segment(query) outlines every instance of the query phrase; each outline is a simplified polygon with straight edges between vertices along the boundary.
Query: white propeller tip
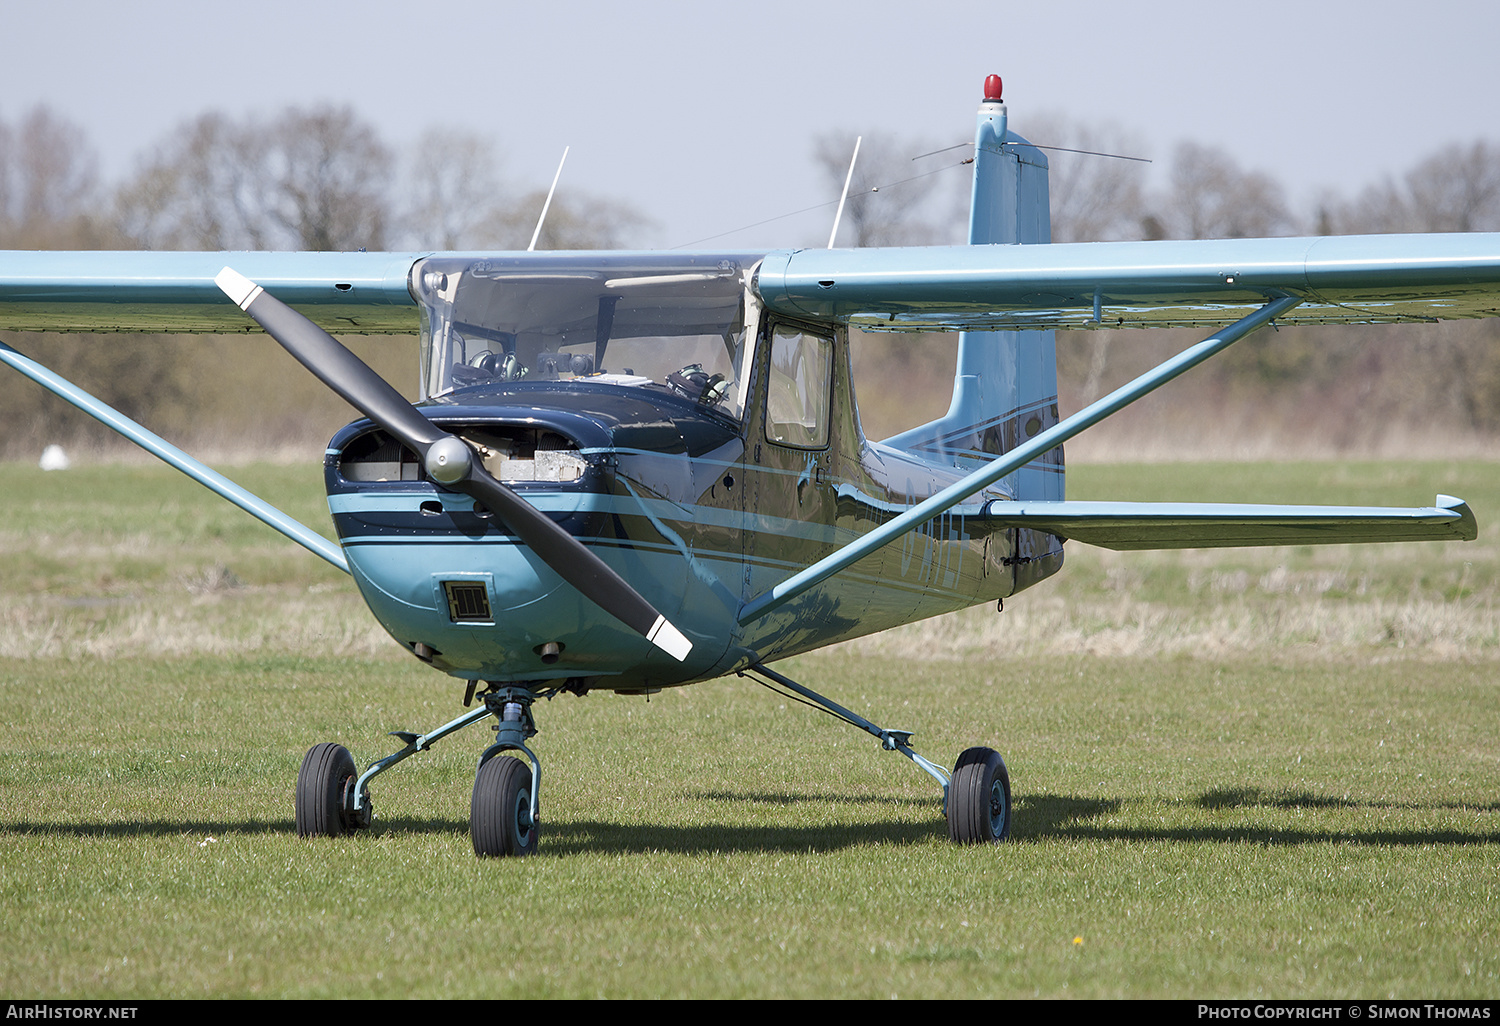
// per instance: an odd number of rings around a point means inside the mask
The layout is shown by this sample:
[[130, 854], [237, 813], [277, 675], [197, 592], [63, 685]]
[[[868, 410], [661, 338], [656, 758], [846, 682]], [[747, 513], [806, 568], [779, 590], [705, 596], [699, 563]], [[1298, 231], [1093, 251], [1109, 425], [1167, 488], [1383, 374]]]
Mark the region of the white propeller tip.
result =
[[264, 289], [226, 265], [214, 279], [216, 285], [244, 311]]
[[664, 617], [660, 617], [646, 637], [652, 644], [666, 652], [679, 662], [684, 661], [690, 653], [692, 646], [691, 642]]

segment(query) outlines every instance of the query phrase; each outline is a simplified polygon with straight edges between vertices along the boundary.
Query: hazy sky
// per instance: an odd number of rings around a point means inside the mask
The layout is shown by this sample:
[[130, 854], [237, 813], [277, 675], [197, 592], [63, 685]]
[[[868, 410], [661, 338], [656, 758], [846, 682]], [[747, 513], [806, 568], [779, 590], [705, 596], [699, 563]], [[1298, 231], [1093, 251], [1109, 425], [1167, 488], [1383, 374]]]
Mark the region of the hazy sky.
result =
[[[572, 148], [560, 188], [625, 199], [656, 222], [655, 244], [680, 245], [833, 198], [812, 160], [813, 137], [831, 131], [923, 138], [955, 143], [969, 140], [985, 74], [1003, 75], [1012, 125], [1025, 134], [1028, 118], [1047, 111], [1133, 133], [1140, 154], [1165, 164], [1182, 138], [1227, 148], [1244, 166], [1269, 172], [1299, 202], [1322, 185], [1350, 193], [1451, 142], [1500, 136], [1499, 5], [1491, 0], [1428, 3], [1257, 0], [1244, 4], [910, 0], [636, 3], [370, 0], [353, 3], [275, 0], [237, 5], [163, 0], [26, 3], [4, 0], [5, 59], [0, 64], [0, 118], [13, 119], [39, 101], [84, 127], [112, 180], [128, 174], [143, 151], [181, 122], [207, 109], [269, 115], [290, 104], [349, 103], [393, 145], [409, 143], [428, 125], [462, 126], [495, 139], [506, 179], [528, 189], [547, 185], [565, 144]], [[748, 248], [825, 241], [831, 212], [824, 210], [725, 237], [713, 244]]]

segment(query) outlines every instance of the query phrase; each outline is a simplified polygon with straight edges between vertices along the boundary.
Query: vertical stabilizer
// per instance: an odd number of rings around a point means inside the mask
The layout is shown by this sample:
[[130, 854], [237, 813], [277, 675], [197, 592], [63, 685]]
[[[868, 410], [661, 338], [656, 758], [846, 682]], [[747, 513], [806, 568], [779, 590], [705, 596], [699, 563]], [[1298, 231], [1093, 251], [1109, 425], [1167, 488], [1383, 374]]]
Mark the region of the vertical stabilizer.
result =
[[[1008, 451], [1058, 422], [1055, 349], [1053, 331], [961, 332], [953, 400], [945, 417], [887, 440], [889, 444], [968, 469]], [[998, 76], [989, 76], [977, 121], [969, 238], [971, 245], [1028, 245], [1050, 243], [1048, 164], [1045, 154], [1008, 129], [1008, 114]], [[1003, 480], [1001, 486], [1017, 499], [1058, 500], [1064, 499], [1064, 466], [1062, 448], [1057, 448]]]

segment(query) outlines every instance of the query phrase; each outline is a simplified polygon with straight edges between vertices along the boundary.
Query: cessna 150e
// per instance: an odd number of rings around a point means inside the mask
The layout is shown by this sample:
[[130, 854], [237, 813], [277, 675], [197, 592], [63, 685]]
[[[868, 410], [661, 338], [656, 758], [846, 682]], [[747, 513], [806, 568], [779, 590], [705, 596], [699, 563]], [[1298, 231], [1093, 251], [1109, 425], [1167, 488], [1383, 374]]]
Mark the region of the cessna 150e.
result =
[[[1065, 539], [1121, 549], [1475, 538], [1476, 521], [1462, 500], [1439, 495], [1433, 507], [1379, 508], [1065, 501], [1062, 442], [1262, 326], [1500, 316], [1500, 234], [1050, 244], [1046, 155], [1011, 130], [995, 76], [977, 113], [969, 246], [780, 252], [358, 253], [12, 253], [0, 255], [0, 327], [41, 331], [236, 331], [258, 324], [364, 415], [330, 441], [323, 466], [337, 547], [8, 346], [0, 358], [350, 574], [377, 620], [418, 659], [467, 683], [466, 712], [361, 771], [343, 746], [324, 742], [308, 751], [295, 786], [298, 832], [335, 835], [371, 823], [371, 778], [465, 726], [494, 717], [498, 738], [481, 754], [471, 804], [472, 845], [479, 855], [523, 855], [536, 849], [541, 762], [530, 747], [535, 699], [564, 691], [650, 692], [739, 672], [774, 682], [837, 714], [915, 762], [942, 784], [951, 838], [962, 843], [1005, 840], [1011, 827], [1010, 777], [1001, 756], [986, 747], [963, 752], [951, 773], [914, 752], [910, 733], [878, 726], [767, 667], [782, 657], [1023, 591], [1062, 568]], [[951, 407], [942, 418], [880, 442], [863, 437], [850, 382], [847, 328], [962, 331]], [[1205, 326], [1210, 337], [1078, 413], [1059, 419], [1052, 331], [1101, 326]], [[326, 333], [420, 333], [421, 401], [413, 406]]]

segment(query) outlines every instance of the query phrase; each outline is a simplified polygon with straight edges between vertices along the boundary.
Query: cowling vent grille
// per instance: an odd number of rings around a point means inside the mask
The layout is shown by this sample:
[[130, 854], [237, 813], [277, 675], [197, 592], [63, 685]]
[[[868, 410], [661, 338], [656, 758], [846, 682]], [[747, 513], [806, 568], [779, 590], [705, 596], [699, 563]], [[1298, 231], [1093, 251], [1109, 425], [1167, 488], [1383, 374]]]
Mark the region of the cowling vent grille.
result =
[[460, 581], [444, 581], [443, 585], [447, 600], [451, 622], [487, 622], [493, 619], [486, 585], [482, 582]]

